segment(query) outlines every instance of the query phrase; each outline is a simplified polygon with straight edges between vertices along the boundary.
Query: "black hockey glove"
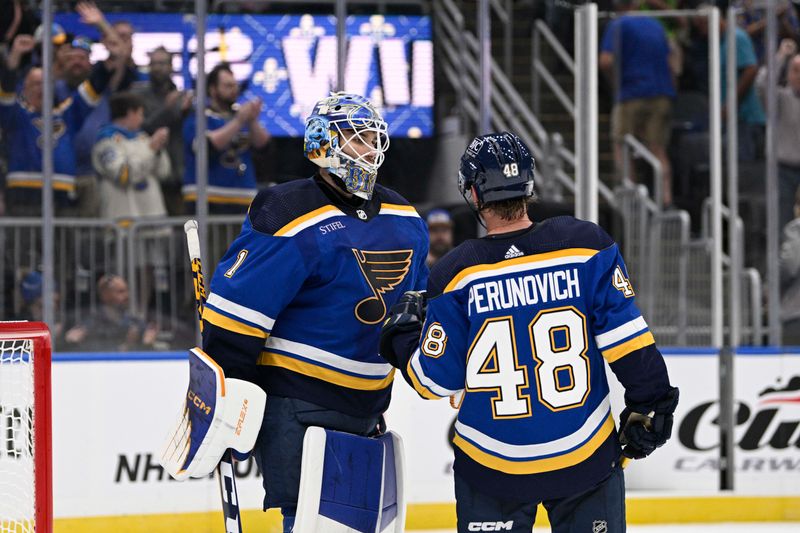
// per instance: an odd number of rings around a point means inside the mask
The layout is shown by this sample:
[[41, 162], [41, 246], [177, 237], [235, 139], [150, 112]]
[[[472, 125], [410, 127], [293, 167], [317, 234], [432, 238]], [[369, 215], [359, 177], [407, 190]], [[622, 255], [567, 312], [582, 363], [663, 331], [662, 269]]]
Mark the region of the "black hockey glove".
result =
[[391, 308], [382, 327], [380, 341], [380, 355], [396, 368], [400, 366], [399, 358], [395, 353], [393, 345], [394, 338], [401, 334], [414, 333], [419, 337], [424, 323], [427, 307], [427, 301], [424, 292], [412, 291], [407, 291]]
[[640, 459], [648, 456], [657, 448], [663, 445], [670, 438], [673, 425], [673, 414], [678, 404], [679, 394], [678, 388], [671, 387], [666, 394], [653, 405], [646, 406], [638, 405], [628, 405], [620, 415], [620, 441], [623, 446], [623, 455], [633, 459]]

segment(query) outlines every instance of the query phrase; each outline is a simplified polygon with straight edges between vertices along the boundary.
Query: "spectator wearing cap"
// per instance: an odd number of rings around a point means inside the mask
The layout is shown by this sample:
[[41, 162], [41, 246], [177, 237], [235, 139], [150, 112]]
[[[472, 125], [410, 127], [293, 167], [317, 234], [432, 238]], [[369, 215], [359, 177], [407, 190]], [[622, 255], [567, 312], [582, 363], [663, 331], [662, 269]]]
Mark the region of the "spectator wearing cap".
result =
[[102, 11], [92, 2], [80, 2], [75, 6], [83, 23], [94, 26], [102, 35], [101, 43], [109, 50], [119, 50], [110, 59], [114, 69], [114, 74], [104, 92], [98, 94], [99, 102], [76, 135], [74, 141], [77, 180], [80, 190], [77, 215], [87, 217], [98, 216], [100, 209], [99, 190], [93, 168], [92, 151], [97, 139], [97, 132], [112, 121], [109, 100], [113, 93], [128, 91], [147, 78], [139, 71], [132, 58], [134, 29], [131, 24], [125, 21], [115, 21], [112, 25], [107, 21]]
[[[0, 67], [0, 124], [8, 141], [9, 171], [6, 180], [6, 205], [11, 216], [41, 216], [42, 162], [41, 127], [43, 104], [43, 70], [38, 67], [31, 68], [24, 74], [22, 88], [17, 93], [17, 82], [21, 57], [35, 49], [35, 39], [28, 35], [19, 35], [15, 40], [8, 58]], [[54, 174], [53, 178], [56, 213], [61, 216], [74, 214], [75, 194], [75, 152], [73, 141], [75, 135], [98, 102], [98, 95], [108, 84], [113, 72], [107, 61], [94, 66], [89, 78], [70, 97], [53, 108]], [[112, 55], [119, 54], [119, 50], [112, 50]]]
[[[22, 278], [19, 286], [20, 294], [22, 298], [22, 305], [19, 317], [20, 320], [34, 321], [43, 321], [43, 275], [38, 271], [35, 270], [30, 272]], [[53, 296], [54, 308], [58, 309], [60, 299], [60, 295], [57, 284], [54, 288]], [[62, 323], [58, 320], [55, 327], [51, 332], [56, 339], [61, 333]]]
[[430, 211], [426, 217], [426, 221], [429, 232], [429, 250], [426, 262], [429, 269], [453, 248], [453, 222], [450, 213], [444, 209], [438, 208]]
[[91, 50], [91, 42], [87, 37], [79, 36], [72, 39], [61, 48], [63, 56], [61, 60], [62, 65], [58, 77], [56, 75], [54, 91], [57, 103], [66, 100], [89, 76], [91, 72], [92, 64], [90, 60]]

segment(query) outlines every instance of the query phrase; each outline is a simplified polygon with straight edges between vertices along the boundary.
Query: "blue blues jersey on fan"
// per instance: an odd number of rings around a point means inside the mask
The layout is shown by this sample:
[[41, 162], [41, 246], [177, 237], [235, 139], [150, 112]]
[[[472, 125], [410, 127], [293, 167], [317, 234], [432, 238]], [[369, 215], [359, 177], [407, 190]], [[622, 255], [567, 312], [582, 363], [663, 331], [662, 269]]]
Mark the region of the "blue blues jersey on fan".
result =
[[[221, 151], [214, 148], [213, 144], [208, 143], [208, 201], [212, 209], [216, 206], [242, 206], [242, 211], [252, 201], [257, 192], [256, 178], [251, 155], [250, 131], [245, 128], [235, 135], [228, 147]], [[196, 146], [195, 139], [196, 119], [193, 112], [184, 121], [183, 129], [185, 168], [184, 174], [183, 195], [185, 202], [197, 202], [196, 172]], [[233, 114], [222, 114], [206, 109], [207, 131], [213, 131], [222, 127], [233, 118]]]
[[617, 245], [599, 226], [569, 217], [557, 217], [516, 232], [465, 241], [433, 267], [428, 287], [430, 299], [419, 345], [403, 371], [406, 378], [424, 398], [447, 397], [465, 391], [455, 427], [455, 471], [470, 484], [498, 497], [534, 501], [549, 500], [584, 491], [606, 478], [621, 455], [612, 415], [604, 359], [626, 388], [626, 401], [644, 403], [660, 397], [669, 387], [665, 365], [647, 324], [634, 303], [634, 292]]
[[381, 413], [388, 407], [394, 369], [378, 355], [380, 325], [390, 308], [405, 291], [424, 289], [429, 274], [425, 265], [428, 243], [427, 227], [417, 213], [399, 194], [377, 185], [370, 200], [345, 201], [332, 187], [318, 177], [289, 182], [261, 191], [253, 202], [241, 231], [218, 266], [213, 277], [204, 312], [204, 349], [222, 366], [228, 376], [248, 379], [262, 385], [268, 394], [299, 399], [355, 416], [369, 416]]
[[[0, 88], [0, 126], [4, 131], [7, 144], [8, 164], [8, 173], [6, 177], [7, 203], [41, 204], [42, 174], [42, 153], [44, 121], [41, 111], [37, 111], [28, 104], [21, 95], [15, 94], [12, 79]], [[100, 95], [108, 83], [111, 74], [101, 62], [93, 67], [91, 75], [71, 95], [53, 108], [53, 179], [54, 199], [58, 205], [68, 205], [75, 196], [76, 157], [73, 140], [86, 118], [95, 108], [100, 100]]]

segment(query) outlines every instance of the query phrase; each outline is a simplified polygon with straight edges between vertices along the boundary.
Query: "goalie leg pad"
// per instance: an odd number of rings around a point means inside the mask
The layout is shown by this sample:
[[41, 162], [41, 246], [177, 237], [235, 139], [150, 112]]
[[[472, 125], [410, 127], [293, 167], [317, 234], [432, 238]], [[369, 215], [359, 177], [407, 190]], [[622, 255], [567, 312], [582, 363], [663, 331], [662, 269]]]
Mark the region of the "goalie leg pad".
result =
[[397, 434], [390, 432], [377, 438], [370, 438], [313, 427], [309, 427], [304, 438], [300, 490], [294, 533], [308, 533], [322, 531], [329, 533], [391, 533], [403, 531], [405, 519], [405, 508], [403, 496], [403, 452], [402, 441]]

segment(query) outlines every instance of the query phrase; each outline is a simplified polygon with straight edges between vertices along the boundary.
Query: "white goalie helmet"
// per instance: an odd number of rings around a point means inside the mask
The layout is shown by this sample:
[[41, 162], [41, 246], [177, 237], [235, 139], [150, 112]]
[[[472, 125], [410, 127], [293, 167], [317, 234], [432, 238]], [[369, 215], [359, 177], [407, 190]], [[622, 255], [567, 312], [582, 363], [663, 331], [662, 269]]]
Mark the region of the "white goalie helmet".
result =
[[[377, 176], [378, 169], [384, 161], [385, 153], [389, 146], [387, 124], [374, 106], [364, 97], [349, 93], [339, 92], [317, 102], [305, 125], [304, 148], [305, 155], [313, 162], [339, 178], [347, 191], [366, 200], [371, 197]], [[371, 150], [356, 150], [355, 144], [371, 146]]]

